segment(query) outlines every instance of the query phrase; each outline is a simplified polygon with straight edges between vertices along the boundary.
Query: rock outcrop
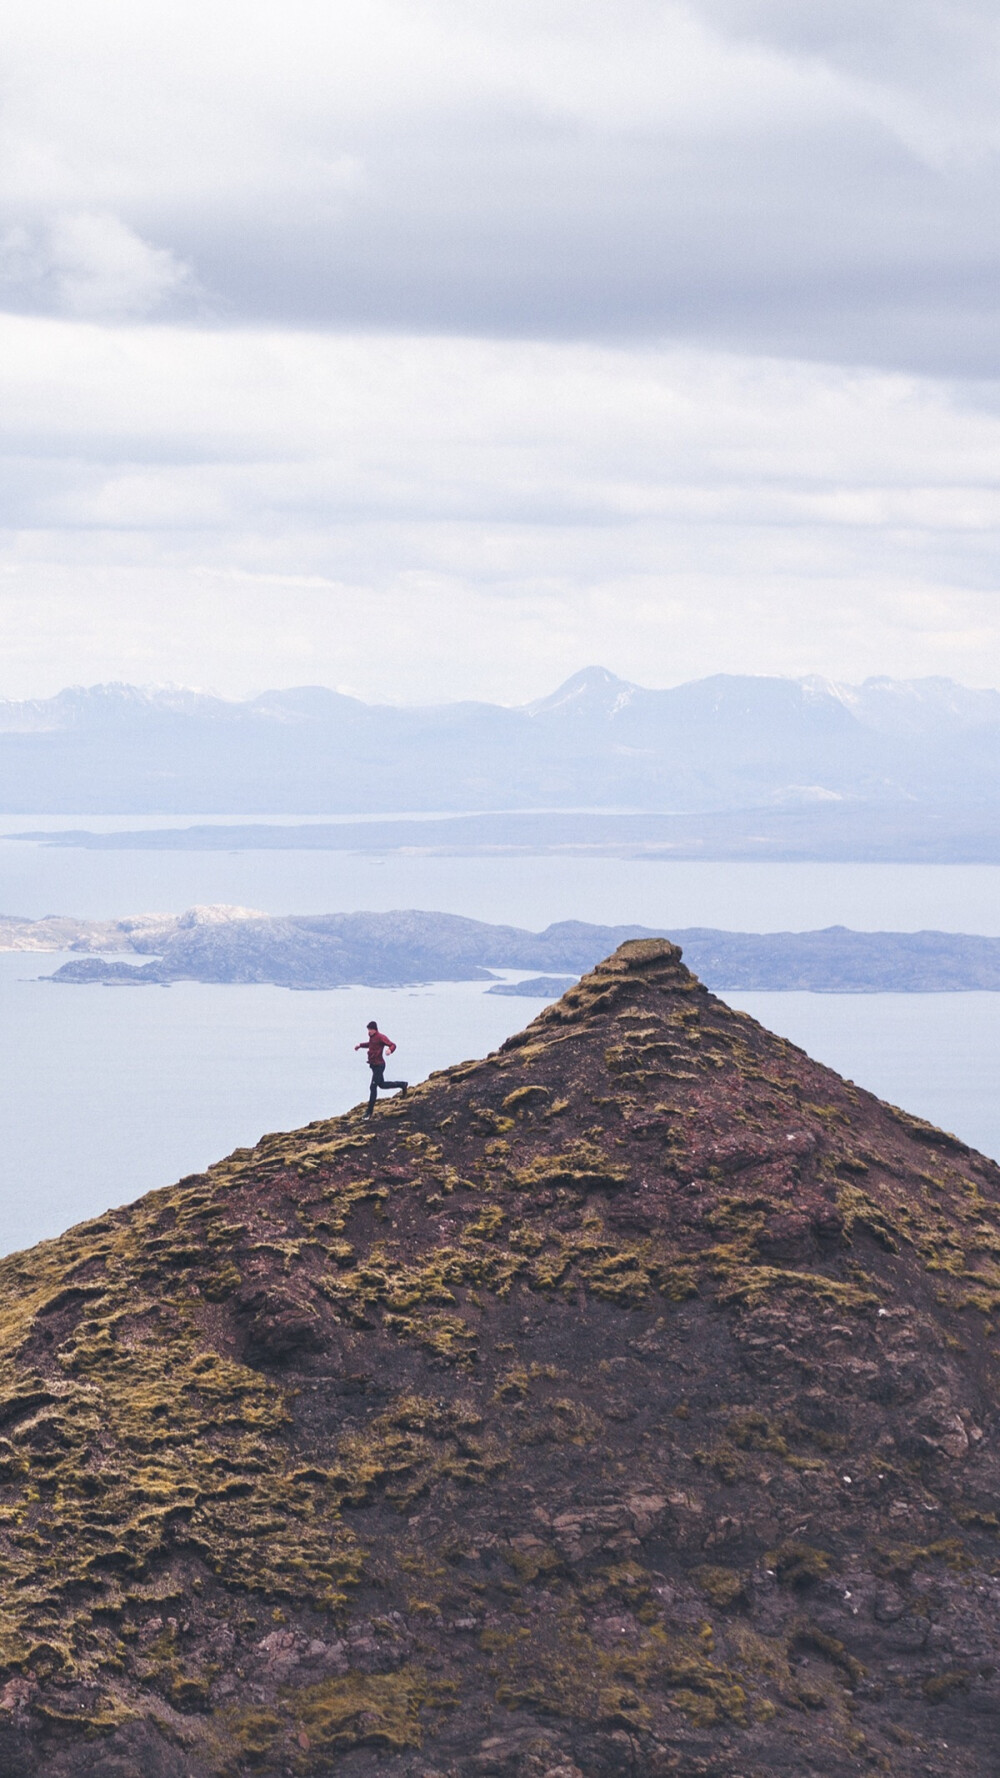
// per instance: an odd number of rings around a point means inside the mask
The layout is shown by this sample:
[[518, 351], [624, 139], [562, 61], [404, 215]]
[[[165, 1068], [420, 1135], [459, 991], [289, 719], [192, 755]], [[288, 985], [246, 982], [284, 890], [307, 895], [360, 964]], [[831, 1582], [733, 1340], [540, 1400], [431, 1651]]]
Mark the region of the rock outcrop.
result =
[[367, 1778], [579, 1778], [891, 1774], [993, 1778], [1000, 1707], [1000, 1544], [997, 1333], [1000, 1323], [1000, 1169], [954, 1139], [865, 1094], [708, 995], [663, 940], [628, 943], [494, 1055], [447, 1070], [362, 1123], [360, 1111], [240, 1150], [216, 1167], [0, 1264], [0, 1770], [24, 1778]]

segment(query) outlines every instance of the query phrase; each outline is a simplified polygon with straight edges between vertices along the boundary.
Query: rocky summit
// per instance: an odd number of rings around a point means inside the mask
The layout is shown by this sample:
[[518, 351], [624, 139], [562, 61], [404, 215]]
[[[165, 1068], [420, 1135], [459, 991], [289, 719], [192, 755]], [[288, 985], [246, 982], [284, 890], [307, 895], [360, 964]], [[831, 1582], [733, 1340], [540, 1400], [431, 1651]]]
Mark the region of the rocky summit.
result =
[[805, 1778], [866, 1772], [994, 1778], [1000, 1714], [1000, 1169], [953, 1138], [873, 1098], [710, 996], [664, 940], [628, 943], [493, 1055], [442, 1072], [363, 1123], [360, 1111], [278, 1136], [0, 1266], [0, 1772], [13, 1778], [620, 1778]]

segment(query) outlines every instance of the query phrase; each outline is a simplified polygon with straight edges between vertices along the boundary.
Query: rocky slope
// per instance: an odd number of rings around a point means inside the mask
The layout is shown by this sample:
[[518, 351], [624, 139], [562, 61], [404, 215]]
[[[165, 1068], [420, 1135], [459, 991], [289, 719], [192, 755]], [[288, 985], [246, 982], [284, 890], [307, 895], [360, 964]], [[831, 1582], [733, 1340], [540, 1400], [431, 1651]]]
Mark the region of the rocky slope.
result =
[[1000, 1169], [952, 1138], [872, 1098], [709, 996], [663, 940], [628, 943], [498, 1053], [439, 1074], [363, 1123], [359, 1112], [238, 1151], [216, 1167], [0, 1265], [0, 1770], [28, 1778], [366, 1778], [618, 1778], [618, 1774], [772, 1778], [776, 1774], [993, 1775], [1000, 1699], [1000, 1553], [997, 1330], [1000, 1307]]

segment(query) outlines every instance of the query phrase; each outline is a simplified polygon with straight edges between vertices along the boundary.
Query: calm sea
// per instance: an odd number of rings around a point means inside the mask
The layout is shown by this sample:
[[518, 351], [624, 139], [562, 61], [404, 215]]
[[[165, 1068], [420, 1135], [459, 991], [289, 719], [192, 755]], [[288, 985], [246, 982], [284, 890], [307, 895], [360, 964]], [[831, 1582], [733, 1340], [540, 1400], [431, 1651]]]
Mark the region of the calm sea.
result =
[[[481, 984], [442, 984], [414, 990], [294, 993], [274, 988], [185, 984], [156, 988], [53, 987], [34, 979], [58, 967], [58, 956], [0, 953], [0, 1250], [12, 1250], [197, 1169], [265, 1133], [343, 1110], [362, 1097], [368, 1073], [352, 1049], [372, 1016], [398, 1040], [399, 1071], [411, 1079], [494, 1046], [538, 1011], [540, 1002], [487, 996]], [[0, 839], [0, 912], [108, 916], [227, 901], [275, 913], [423, 907], [538, 928], [563, 918], [672, 927], [701, 924], [741, 929], [797, 929], [840, 923], [857, 927], [1000, 932], [1000, 868], [984, 866], [718, 865], [562, 858], [496, 859], [373, 858], [329, 853], [104, 853], [50, 848]], [[1000, 1157], [1000, 994], [869, 996], [733, 994], [731, 1000], [851, 1078]], [[47, 816], [33, 825], [96, 826]], [[0, 823], [7, 832], [32, 825], [24, 816]]]

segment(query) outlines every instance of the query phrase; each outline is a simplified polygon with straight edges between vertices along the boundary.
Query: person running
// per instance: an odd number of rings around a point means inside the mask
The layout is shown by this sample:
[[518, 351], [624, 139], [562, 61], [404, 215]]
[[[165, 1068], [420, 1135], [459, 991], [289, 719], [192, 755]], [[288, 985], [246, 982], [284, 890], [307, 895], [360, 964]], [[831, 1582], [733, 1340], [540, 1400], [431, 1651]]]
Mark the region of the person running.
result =
[[355, 1046], [355, 1050], [366, 1049], [368, 1064], [371, 1070], [371, 1087], [365, 1119], [370, 1119], [373, 1114], [378, 1091], [399, 1088], [403, 1097], [407, 1094], [408, 1081], [385, 1081], [385, 1051], [392, 1055], [397, 1047], [388, 1036], [380, 1032], [375, 1021], [369, 1021], [367, 1026], [368, 1036], [365, 1041]]

